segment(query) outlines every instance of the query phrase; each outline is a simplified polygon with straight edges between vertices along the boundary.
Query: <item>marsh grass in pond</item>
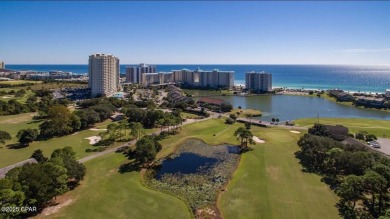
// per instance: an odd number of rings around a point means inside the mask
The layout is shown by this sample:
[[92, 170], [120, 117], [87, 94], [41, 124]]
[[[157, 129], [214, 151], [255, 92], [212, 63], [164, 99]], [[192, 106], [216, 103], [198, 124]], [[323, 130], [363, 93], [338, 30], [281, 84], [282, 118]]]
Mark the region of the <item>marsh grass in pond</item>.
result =
[[240, 155], [238, 154], [239, 150], [237, 146], [225, 145], [211, 146], [198, 139], [190, 139], [178, 147], [177, 151], [168, 158], [162, 161], [161, 165], [147, 171], [145, 175], [145, 179], [146, 185], [152, 188], [166, 192], [179, 197], [187, 202], [193, 211], [206, 207], [215, 207], [217, 196], [227, 183], [238, 164]]

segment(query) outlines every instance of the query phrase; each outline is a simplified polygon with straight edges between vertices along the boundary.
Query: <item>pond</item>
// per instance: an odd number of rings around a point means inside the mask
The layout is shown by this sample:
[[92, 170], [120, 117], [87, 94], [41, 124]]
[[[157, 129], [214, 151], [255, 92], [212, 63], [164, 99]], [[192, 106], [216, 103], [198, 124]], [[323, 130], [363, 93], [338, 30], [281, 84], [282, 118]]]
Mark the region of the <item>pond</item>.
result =
[[211, 206], [215, 205], [218, 194], [226, 184], [237, 167], [240, 158], [239, 151], [239, 147], [230, 145], [225, 145], [211, 146], [198, 139], [189, 139], [179, 146], [176, 151], [172, 155], [161, 162], [161, 165], [147, 171], [146, 176], [146, 183], [149, 187], [166, 192], [184, 199], [189, 205], [193, 211], [206, 206]]
[[[207, 95], [219, 99], [223, 99], [231, 103], [235, 109], [240, 106], [246, 109], [257, 109], [262, 111], [262, 115], [261, 119], [265, 121], [271, 121], [272, 117], [277, 117], [282, 121], [303, 118], [313, 118], [319, 116], [319, 117], [338, 118], [368, 118], [375, 119], [390, 120], [390, 112], [378, 111], [339, 104], [328, 100], [324, 98], [320, 98], [316, 96], [302, 96], [280, 95], [269, 95], [249, 96], [212, 96], [212, 91], [191, 91], [192, 94], [197, 95]], [[214, 95], [217, 93], [214, 90]]]
[[[218, 159], [219, 156], [216, 156], [218, 158], [209, 157], [202, 156], [195, 153], [191, 153], [185, 152], [171, 159], [166, 159], [162, 162], [161, 166], [158, 170], [158, 173], [156, 174], [156, 178], [159, 179], [165, 174], [183, 174], [196, 173], [202, 171], [207, 171], [215, 165], [221, 159]], [[219, 153], [228, 153], [239, 154], [239, 148], [235, 146], [218, 146]], [[208, 146], [211, 147], [213, 146]]]

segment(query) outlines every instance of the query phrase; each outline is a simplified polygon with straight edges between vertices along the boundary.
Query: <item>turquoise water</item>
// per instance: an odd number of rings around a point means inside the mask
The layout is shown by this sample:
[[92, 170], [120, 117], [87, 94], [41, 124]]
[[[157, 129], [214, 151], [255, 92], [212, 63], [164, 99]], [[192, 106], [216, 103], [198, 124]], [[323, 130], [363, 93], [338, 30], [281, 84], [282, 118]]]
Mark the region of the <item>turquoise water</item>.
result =
[[[217, 69], [235, 71], [235, 84], [244, 84], [245, 76], [245, 72], [252, 71], [266, 71], [272, 73], [273, 77], [273, 87], [303, 88], [306, 89], [333, 89], [337, 88], [352, 91], [357, 91], [378, 92], [383, 93], [385, 90], [390, 88], [390, 66], [361, 66], [339, 65], [157, 65], [157, 71], [168, 71], [186, 68], [189, 69], [195, 69], [199, 67], [204, 70]], [[22, 70], [29, 70], [44, 71], [57, 70], [68, 71], [79, 74], [88, 72], [88, 65], [7, 65], [7, 69]], [[121, 72], [124, 73], [127, 65], [121, 65]]]

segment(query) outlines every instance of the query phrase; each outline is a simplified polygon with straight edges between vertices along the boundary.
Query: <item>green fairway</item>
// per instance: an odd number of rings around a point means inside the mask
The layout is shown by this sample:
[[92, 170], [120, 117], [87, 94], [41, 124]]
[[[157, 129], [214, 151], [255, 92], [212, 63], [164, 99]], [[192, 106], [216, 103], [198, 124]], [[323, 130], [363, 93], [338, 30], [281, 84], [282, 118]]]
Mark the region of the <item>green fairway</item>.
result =
[[[320, 123], [324, 124], [337, 125], [342, 125], [348, 127], [350, 133], [356, 133], [360, 131], [366, 131], [369, 133], [374, 134], [378, 137], [385, 137], [390, 138], [390, 120], [379, 120], [360, 118], [320, 118]], [[309, 127], [313, 126], [313, 124], [317, 122], [317, 118], [307, 118], [295, 120], [295, 124], [298, 126]]]
[[42, 83], [44, 81], [36, 81], [20, 80], [11, 80], [7, 81], [0, 81], [0, 84], [13, 84], [11, 85], [23, 84], [27, 83], [36, 84]]
[[[337, 210], [334, 206], [337, 201], [337, 197], [326, 184], [322, 183], [318, 175], [301, 172], [301, 167], [294, 155], [298, 148], [296, 142], [301, 134], [293, 134], [287, 129], [252, 127], [251, 132], [267, 143], [252, 145], [254, 150], [243, 154], [239, 166], [225, 192], [219, 197], [218, 206], [224, 218], [339, 218]], [[135, 171], [123, 174], [118, 173], [118, 167], [123, 163], [129, 161], [121, 154], [110, 154], [87, 162], [87, 173], [86, 178], [78, 188], [60, 197], [61, 203], [71, 203], [48, 217], [71, 218], [172, 218], [191, 218], [190, 211], [183, 202], [176, 198], [160, 192], [147, 189], [140, 184], [140, 173]], [[242, 125], [237, 123], [230, 125], [224, 124], [224, 119], [212, 119], [183, 126], [180, 134], [162, 140], [163, 150], [157, 155], [160, 157], [168, 155], [179, 145], [188, 138], [199, 138], [210, 144], [215, 145], [224, 143], [239, 144], [232, 132]]]
[[320, 176], [313, 174], [305, 173], [301, 171], [301, 166], [298, 161], [294, 156], [294, 152], [298, 151], [298, 147], [296, 143], [300, 135], [291, 133], [285, 129], [266, 129], [254, 128], [253, 133], [266, 141], [266, 143], [253, 146], [254, 150], [250, 152], [243, 154], [241, 160], [239, 167], [228, 186], [227, 191], [220, 196], [219, 207], [225, 218], [332, 218], [339, 218], [337, 209], [334, 206], [337, 201], [337, 196], [331, 191], [327, 185], [320, 181]]
[[[121, 154], [109, 154], [86, 163], [87, 170], [87, 174], [81, 185], [74, 190], [60, 197], [63, 203], [69, 203], [68, 205], [58, 210], [58, 212], [47, 216], [47, 218], [84, 218], [88, 219], [93, 218], [186, 218], [191, 218], [191, 214], [184, 202], [172, 196], [159, 192], [148, 189], [141, 185], [139, 172], [132, 172], [122, 174], [118, 172], [118, 167], [123, 163], [129, 161]], [[44, 217], [41, 214], [38, 218]]]
[[33, 90], [46, 89], [59, 89], [69, 87], [86, 87], [87, 85], [88, 84], [76, 83], [71, 83], [53, 82], [43, 83], [40, 81], [27, 81], [27, 80], [23, 82], [26, 83], [34, 83], [33, 85], [27, 86], [18, 86], [6, 88], [0, 88], [0, 90], [7, 91], [7, 92], [11, 90], [17, 91], [23, 89], [27, 89], [25, 88], [29, 87]]
[[[89, 140], [84, 139], [91, 136], [98, 135], [99, 131], [84, 130], [74, 134], [62, 137], [50, 139], [45, 141], [35, 141], [27, 147], [21, 148], [12, 148], [8, 146], [17, 143], [16, 135], [19, 130], [29, 128], [37, 128], [41, 122], [35, 122], [31, 120], [35, 113], [28, 113], [24, 114], [5, 116], [0, 116], [0, 129], [9, 132], [13, 139], [6, 142], [6, 145], [0, 145], [0, 168], [22, 161], [29, 158], [35, 150], [40, 149], [42, 150], [45, 156], [49, 156], [55, 149], [62, 148], [66, 146], [71, 146], [76, 153], [77, 159], [93, 154], [85, 152], [86, 149], [91, 148], [96, 148], [89, 144]], [[96, 127], [101, 128], [105, 128], [112, 120], [106, 120], [105, 122], [96, 124]], [[122, 143], [115, 143], [115, 145], [119, 145]]]
[[[301, 166], [293, 153], [299, 150], [296, 143], [301, 135], [290, 132], [286, 129], [252, 127], [251, 131], [256, 136], [266, 141], [266, 143], [252, 146], [255, 150], [249, 152], [242, 155], [239, 167], [234, 176], [225, 193], [220, 198], [218, 205], [222, 213], [225, 218], [339, 218], [337, 209], [334, 206], [337, 201], [337, 197], [329, 188], [326, 184], [322, 183], [320, 177], [314, 174], [304, 173], [301, 170]], [[159, 155], [161, 156], [173, 151], [176, 145], [181, 144], [185, 139], [193, 137], [203, 139], [206, 143], [214, 145], [225, 143], [238, 144], [233, 132], [243, 124], [225, 125], [223, 119], [217, 120], [210, 120], [185, 126], [180, 134], [162, 141], [165, 150]]]

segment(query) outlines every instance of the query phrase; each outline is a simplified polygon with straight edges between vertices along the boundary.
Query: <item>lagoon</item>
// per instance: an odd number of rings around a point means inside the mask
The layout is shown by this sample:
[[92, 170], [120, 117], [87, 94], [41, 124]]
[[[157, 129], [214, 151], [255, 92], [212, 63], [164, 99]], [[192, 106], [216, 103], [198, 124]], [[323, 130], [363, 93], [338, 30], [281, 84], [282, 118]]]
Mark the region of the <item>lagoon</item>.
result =
[[216, 96], [217, 92], [204, 91], [198, 90], [185, 90], [195, 96], [202, 95], [207, 95], [213, 98], [223, 99], [231, 103], [235, 109], [240, 106], [247, 109], [257, 109], [262, 111], [262, 115], [261, 120], [267, 121], [271, 121], [272, 117], [277, 117], [282, 121], [298, 119], [299, 118], [313, 118], [318, 116], [321, 120], [321, 117], [328, 118], [365, 118], [385, 120], [390, 120], [390, 112], [381, 111], [377, 110], [360, 108], [340, 104], [315, 96], [270, 95], [246, 96]]

